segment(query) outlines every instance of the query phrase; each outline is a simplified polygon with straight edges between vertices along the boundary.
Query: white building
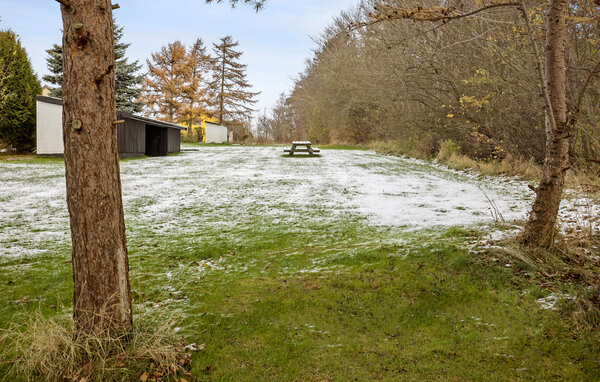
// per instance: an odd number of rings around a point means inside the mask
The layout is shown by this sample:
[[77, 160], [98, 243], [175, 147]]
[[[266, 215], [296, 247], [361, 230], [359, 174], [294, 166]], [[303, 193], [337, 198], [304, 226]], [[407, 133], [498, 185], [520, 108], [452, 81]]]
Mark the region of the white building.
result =
[[[186, 130], [184, 126], [148, 118], [117, 110], [117, 119], [123, 121], [117, 128], [119, 154], [121, 158], [136, 156], [163, 156], [172, 153], [180, 152], [181, 130]], [[36, 132], [37, 148], [37, 155], [64, 155], [62, 112], [62, 99], [43, 96], [36, 96], [37, 126]]]
[[37, 130], [36, 134], [37, 148], [37, 154], [44, 155], [49, 155], [64, 154], [62, 122], [62, 102], [60, 99], [47, 97], [37, 97], [36, 105], [37, 121]]
[[206, 121], [205, 124], [205, 136], [204, 143], [224, 143], [231, 142], [233, 133], [228, 131], [228, 127], [219, 124]]

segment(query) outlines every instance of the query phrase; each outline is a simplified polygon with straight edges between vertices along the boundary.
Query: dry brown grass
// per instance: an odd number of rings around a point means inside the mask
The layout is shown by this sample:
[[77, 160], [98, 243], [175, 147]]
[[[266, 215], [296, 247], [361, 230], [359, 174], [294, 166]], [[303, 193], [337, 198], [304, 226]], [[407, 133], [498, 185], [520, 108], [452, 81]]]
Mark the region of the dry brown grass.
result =
[[[446, 140], [439, 143], [440, 148], [435, 156], [439, 161], [454, 169], [461, 170], [472, 170], [487, 175], [498, 175], [515, 176], [521, 179], [531, 181], [538, 181], [541, 176], [541, 166], [537, 164], [532, 160], [524, 160], [508, 156], [502, 160], [494, 160], [490, 161], [476, 160], [460, 153], [460, 146], [451, 140]], [[380, 153], [396, 155], [404, 155], [421, 159], [429, 159], [434, 158], [433, 143], [426, 139], [415, 143], [400, 141], [380, 141], [372, 142], [367, 145], [368, 148]], [[568, 179], [569, 185], [582, 182], [591, 184], [593, 181], [589, 179], [581, 180], [579, 175], [576, 181], [572, 173]], [[600, 180], [596, 186], [600, 191]]]
[[184, 355], [182, 338], [174, 332], [174, 320], [158, 323], [147, 318], [138, 318], [133, 333], [116, 334], [100, 329], [90, 334], [76, 336], [71, 318], [51, 319], [36, 314], [7, 331], [6, 336], [10, 342], [7, 353], [2, 358], [11, 360], [12, 366], [9, 372], [2, 380], [7, 381], [23, 380], [28, 381], [127, 381], [137, 374], [138, 378], [145, 372], [149, 376], [164, 376], [185, 373], [185, 368], [190, 362], [189, 355]]
[[424, 139], [415, 143], [401, 140], [391, 141], [377, 141], [371, 142], [366, 145], [368, 148], [380, 153], [396, 155], [403, 155], [421, 159], [431, 158], [434, 152], [434, 146], [430, 139]]
[[[488, 243], [495, 245], [485, 250], [491, 259], [500, 259], [524, 264], [529, 271], [522, 272], [533, 272], [539, 286], [552, 292], [563, 291], [567, 288], [568, 292], [573, 298], [565, 300], [560, 307], [561, 313], [567, 316], [575, 329], [587, 330], [600, 328], [600, 261], [595, 251], [590, 249], [600, 247], [600, 237], [597, 233], [585, 231], [577, 231], [567, 235], [558, 234], [552, 248], [525, 248], [519, 245], [518, 236], [507, 238], [495, 243]], [[523, 267], [516, 267], [514, 271], [523, 270]]]
[[[367, 144], [368, 148], [380, 153], [396, 155], [402, 155], [422, 159], [430, 159], [434, 157], [451, 168], [459, 170], [471, 170], [486, 175], [498, 175], [513, 176], [526, 181], [536, 182], [540, 180], [542, 167], [531, 159], [527, 160], [514, 157], [510, 155], [501, 160], [476, 160], [460, 153], [460, 145], [448, 140], [439, 143], [440, 148], [435, 156], [433, 150], [435, 146], [430, 140], [425, 139], [415, 143], [404, 141], [377, 141]], [[573, 169], [567, 172], [565, 182], [567, 187], [579, 190], [594, 196], [600, 195], [600, 176], [593, 171]]]
[[451, 154], [443, 162], [450, 167], [455, 169], [464, 170], [470, 169], [486, 175], [495, 175], [516, 176], [523, 180], [538, 181], [541, 176], [541, 167], [531, 160], [524, 160], [518, 159], [508, 156], [504, 159], [500, 161], [478, 161], [461, 154]]

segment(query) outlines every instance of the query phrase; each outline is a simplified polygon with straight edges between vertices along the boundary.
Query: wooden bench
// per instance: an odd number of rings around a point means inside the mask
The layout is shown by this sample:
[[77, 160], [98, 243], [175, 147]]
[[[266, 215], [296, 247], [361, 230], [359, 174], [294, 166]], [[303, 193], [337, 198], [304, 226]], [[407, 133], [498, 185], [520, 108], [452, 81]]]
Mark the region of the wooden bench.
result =
[[[284, 149], [284, 152], [289, 154], [289, 156], [293, 156], [295, 152], [296, 153], [308, 153], [312, 157], [315, 153], [319, 153], [321, 151], [317, 148], [312, 148], [312, 143], [308, 141], [293, 141], [292, 143], [292, 147], [289, 149]], [[298, 146], [304, 147], [306, 148], [297, 148]]]

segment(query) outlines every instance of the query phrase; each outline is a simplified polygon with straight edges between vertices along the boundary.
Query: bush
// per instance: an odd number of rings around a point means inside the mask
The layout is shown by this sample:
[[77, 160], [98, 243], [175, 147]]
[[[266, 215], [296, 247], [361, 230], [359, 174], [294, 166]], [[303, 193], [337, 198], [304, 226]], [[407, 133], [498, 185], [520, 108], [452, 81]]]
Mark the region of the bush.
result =
[[437, 158], [442, 161], [448, 160], [451, 156], [455, 155], [459, 155], [461, 150], [461, 146], [457, 143], [450, 139], [441, 141], [440, 145], [440, 149], [437, 155]]

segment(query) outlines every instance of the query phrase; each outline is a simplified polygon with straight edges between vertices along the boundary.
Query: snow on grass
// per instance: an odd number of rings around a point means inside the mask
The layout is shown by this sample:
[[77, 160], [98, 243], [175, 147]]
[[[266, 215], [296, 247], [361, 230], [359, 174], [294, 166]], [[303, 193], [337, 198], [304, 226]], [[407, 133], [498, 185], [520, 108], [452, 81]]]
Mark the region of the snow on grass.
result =
[[[175, 233], [192, 237], [225, 232], [225, 240], [244, 241], [244, 227], [255, 222], [286, 227], [291, 232], [304, 229], [301, 223], [308, 221], [324, 227], [339, 219], [360, 220], [375, 226], [392, 226], [419, 229], [434, 226], [476, 225], [492, 223], [498, 213], [508, 220], [525, 218], [533, 195], [524, 183], [512, 179], [480, 177], [448, 169], [438, 164], [410, 159], [379, 155], [370, 151], [342, 150], [323, 150], [321, 158], [283, 158], [281, 148], [275, 147], [204, 147], [188, 149], [180, 155], [121, 162], [124, 207], [129, 237], [148, 238]], [[39, 256], [44, 253], [65, 253], [69, 248], [68, 219], [65, 197], [64, 167], [62, 162], [49, 163], [1, 162], [0, 167], [0, 258], [4, 259]], [[597, 206], [574, 199], [566, 202], [560, 213], [572, 220], [579, 216], [598, 215]]]
[[566, 300], [572, 300], [576, 297], [564, 293], [556, 292], [549, 295], [545, 297], [537, 299], [537, 303], [540, 305], [540, 308], [548, 310], [557, 310], [556, 304], [560, 302]]
[[32, 164], [9, 162], [0, 162], [0, 260], [27, 257], [33, 258], [45, 253], [60, 252], [69, 242], [69, 225], [65, 194], [64, 167], [60, 161], [56, 164]]

